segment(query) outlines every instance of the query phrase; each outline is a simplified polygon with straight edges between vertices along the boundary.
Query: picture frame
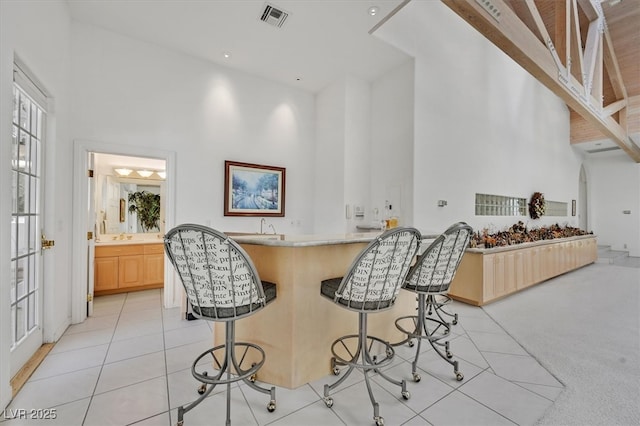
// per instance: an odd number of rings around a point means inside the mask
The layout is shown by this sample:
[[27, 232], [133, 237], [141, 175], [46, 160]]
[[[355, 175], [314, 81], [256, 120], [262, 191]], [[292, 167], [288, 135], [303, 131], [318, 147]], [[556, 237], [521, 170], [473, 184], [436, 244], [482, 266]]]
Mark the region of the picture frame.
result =
[[278, 167], [225, 160], [224, 216], [258, 216], [285, 217], [286, 168]]
[[127, 211], [126, 204], [126, 200], [122, 197], [119, 201], [119, 221], [120, 223], [124, 223], [126, 219], [126, 209]]

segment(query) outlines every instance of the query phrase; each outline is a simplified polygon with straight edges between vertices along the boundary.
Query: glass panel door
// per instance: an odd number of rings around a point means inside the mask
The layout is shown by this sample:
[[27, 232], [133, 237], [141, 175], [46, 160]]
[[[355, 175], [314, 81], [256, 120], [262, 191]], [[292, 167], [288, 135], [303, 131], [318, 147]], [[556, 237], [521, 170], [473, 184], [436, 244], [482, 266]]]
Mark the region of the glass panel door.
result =
[[45, 114], [42, 108], [37, 104], [19, 86], [14, 85], [13, 93], [14, 97], [11, 162], [12, 174], [11, 254], [11, 375], [13, 376], [42, 344], [42, 296], [41, 227], [42, 181], [41, 177], [42, 165], [42, 139]]

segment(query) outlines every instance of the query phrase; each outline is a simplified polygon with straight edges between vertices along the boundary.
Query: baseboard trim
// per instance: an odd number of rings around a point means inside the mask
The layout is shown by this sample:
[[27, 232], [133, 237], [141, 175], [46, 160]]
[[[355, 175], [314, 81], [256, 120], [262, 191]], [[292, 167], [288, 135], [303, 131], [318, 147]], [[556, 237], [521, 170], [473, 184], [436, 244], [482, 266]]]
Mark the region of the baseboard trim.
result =
[[45, 343], [40, 347], [10, 381], [10, 383], [12, 390], [12, 398], [14, 398], [19, 391], [21, 389], [55, 345], [55, 343]]

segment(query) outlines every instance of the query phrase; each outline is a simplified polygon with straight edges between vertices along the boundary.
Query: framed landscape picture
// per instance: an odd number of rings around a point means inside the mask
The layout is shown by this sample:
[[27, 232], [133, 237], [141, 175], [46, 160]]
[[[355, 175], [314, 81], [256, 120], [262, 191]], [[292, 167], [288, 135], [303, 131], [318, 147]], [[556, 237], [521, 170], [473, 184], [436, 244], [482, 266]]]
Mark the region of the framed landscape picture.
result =
[[224, 216], [270, 216], [283, 217], [285, 213], [285, 186], [286, 168], [230, 161], [225, 162]]

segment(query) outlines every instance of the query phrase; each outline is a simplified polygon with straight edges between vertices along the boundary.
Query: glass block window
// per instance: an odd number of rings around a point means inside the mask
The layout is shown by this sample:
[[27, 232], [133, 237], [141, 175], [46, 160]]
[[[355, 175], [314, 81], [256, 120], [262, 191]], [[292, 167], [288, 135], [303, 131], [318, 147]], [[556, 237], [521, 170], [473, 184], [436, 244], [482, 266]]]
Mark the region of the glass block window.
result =
[[527, 216], [527, 200], [523, 198], [497, 195], [483, 194], [476, 193], [475, 200], [475, 214], [479, 216]]
[[568, 216], [568, 203], [564, 202], [550, 201], [545, 202], [546, 207], [545, 216]]

